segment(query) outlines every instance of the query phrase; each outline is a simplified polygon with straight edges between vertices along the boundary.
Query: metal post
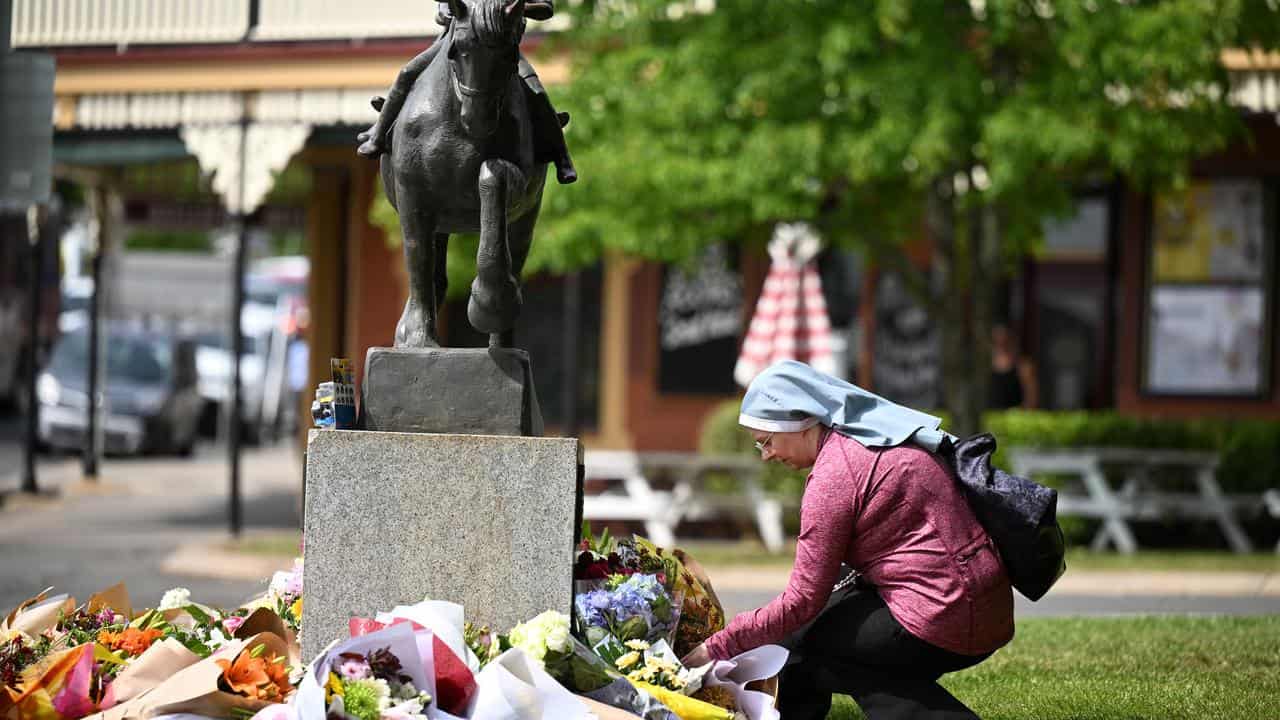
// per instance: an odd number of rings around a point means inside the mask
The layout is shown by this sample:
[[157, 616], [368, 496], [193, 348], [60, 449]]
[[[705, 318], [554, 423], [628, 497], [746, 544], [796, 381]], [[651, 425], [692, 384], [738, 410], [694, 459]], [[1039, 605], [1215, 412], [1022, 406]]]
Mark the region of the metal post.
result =
[[35, 389], [40, 372], [39, 364], [41, 284], [43, 277], [43, 253], [40, 240], [38, 206], [30, 205], [27, 214], [28, 245], [32, 255], [31, 265], [30, 322], [30, 335], [26, 350], [27, 358], [27, 388], [28, 406], [25, 449], [25, 462], [22, 485], [22, 492], [34, 494], [38, 492], [36, 469], [36, 455], [38, 435], [39, 400]]
[[580, 420], [578, 411], [580, 382], [581, 300], [581, 277], [579, 272], [575, 271], [567, 274], [564, 279], [564, 298], [562, 340], [562, 393], [561, 397], [563, 437], [578, 437], [580, 430]]
[[233, 283], [234, 292], [231, 310], [231, 334], [232, 368], [227, 417], [227, 438], [230, 472], [229, 503], [229, 531], [234, 536], [239, 536], [242, 529], [242, 513], [240, 480], [241, 420], [241, 360], [244, 348], [242, 328], [242, 314], [245, 292], [245, 272], [248, 237], [248, 219], [245, 206], [245, 179], [246, 173], [248, 120], [247, 111], [242, 116], [240, 125], [239, 166], [240, 174], [239, 195], [235, 212], [237, 227], [237, 239]]
[[103, 229], [109, 221], [109, 209], [107, 191], [101, 187], [94, 187], [91, 191], [89, 234], [92, 244], [92, 255], [90, 261], [92, 284], [89, 311], [89, 347], [87, 391], [88, 399], [85, 442], [82, 453], [82, 473], [86, 481], [97, 481], [102, 449], [102, 431], [101, 413], [103, 392], [101, 359], [102, 341], [102, 275], [104, 246]]

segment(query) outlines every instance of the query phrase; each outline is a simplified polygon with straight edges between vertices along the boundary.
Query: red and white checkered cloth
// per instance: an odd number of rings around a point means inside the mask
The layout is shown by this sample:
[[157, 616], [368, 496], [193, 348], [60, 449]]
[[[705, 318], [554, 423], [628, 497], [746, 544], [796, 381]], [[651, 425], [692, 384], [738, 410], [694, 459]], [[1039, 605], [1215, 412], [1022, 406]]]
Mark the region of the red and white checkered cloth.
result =
[[768, 248], [772, 263], [734, 370], [735, 381], [744, 388], [762, 371], [777, 361], [789, 359], [805, 362], [823, 373], [836, 375], [831, 330], [820, 279], [813, 261], [821, 249], [821, 241], [813, 230], [804, 223], [778, 224]]

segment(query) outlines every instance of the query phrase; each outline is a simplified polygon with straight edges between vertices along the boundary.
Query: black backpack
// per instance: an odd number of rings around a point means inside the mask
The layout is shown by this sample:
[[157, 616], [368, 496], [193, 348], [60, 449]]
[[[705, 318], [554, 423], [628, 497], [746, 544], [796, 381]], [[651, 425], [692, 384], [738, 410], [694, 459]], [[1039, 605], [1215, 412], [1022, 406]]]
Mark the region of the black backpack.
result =
[[1033, 602], [1044, 596], [1066, 569], [1064, 535], [1056, 519], [1057, 491], [1026, 479], [991, 467], [991, 457], [996, 449], [996, 440], [990, 433], [983, 433], [953, 444], [946, 440], [939, 449], [939, 454], [949, 462], [971, 508], [999, 551], [1013, 587]]

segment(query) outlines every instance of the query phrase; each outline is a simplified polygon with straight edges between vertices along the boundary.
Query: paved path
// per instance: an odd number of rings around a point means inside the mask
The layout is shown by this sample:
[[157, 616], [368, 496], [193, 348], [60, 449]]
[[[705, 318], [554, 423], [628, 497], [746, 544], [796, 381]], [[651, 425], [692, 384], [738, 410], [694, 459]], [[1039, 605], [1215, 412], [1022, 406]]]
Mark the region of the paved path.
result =
[[[227, 540], [226, 464], [219, 449], [212, 447], [194, 460], [169, 459], [111, 460], [103, 464], [103, 476], [98, 486], [87, 486], [80, 482], [78, 463], [72, 460], [46, 462], [41, 485], [62, 489], [62, 496], [54, 500], [9, 495], [0, 512], [0, 613], [49, 585], [83, 600], [96, 591], [123, 579], [138, 606], [155, 605], [165, 590], [177, 586], [189, 587], [197, 599], [214, 605], [235, 606], [265, 587], [266, 574], [253, 578], [213, 579], [163, 564], [176, 547], [195, 545], [211, 548]], [[243, 458], [244, 520], [246, 529], [289, 529], [301, 526], [298, 504], [301, 470], [295, 453], [287, 447], [251, 450]]]

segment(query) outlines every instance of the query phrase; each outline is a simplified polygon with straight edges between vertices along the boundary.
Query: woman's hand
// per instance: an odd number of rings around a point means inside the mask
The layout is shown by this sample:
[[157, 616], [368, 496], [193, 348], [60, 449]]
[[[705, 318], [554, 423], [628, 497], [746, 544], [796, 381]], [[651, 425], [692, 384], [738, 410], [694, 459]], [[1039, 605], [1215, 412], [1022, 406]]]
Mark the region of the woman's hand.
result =
[[712, 661], [712, 659], [704, 644], [699, 644], [682, 659], [682, 664], [687, 668], [693, 668], [700, 667]]

